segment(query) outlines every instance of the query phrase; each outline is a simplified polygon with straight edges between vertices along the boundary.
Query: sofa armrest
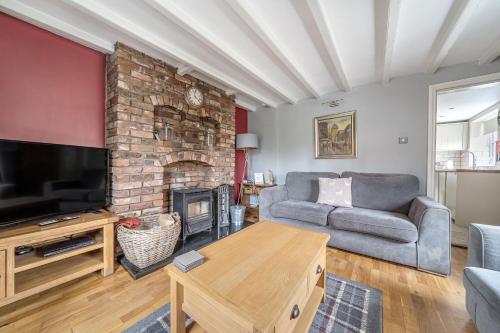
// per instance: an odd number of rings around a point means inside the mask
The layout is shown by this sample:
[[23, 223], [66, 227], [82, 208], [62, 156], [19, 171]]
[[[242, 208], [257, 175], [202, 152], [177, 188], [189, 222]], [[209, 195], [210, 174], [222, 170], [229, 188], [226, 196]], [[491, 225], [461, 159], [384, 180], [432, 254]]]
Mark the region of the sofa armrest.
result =
[[420, 196], [413, 200], [410, 208], [409, 217], [417, 227], [419, 234], [417, 244], [417, 268], [423, 270], [445, 275], [451, 274], [451, 215], [450, 210], [441, 204], [428, 197]]
[[500, 226], [485, 225], [479, 224], [470, 224], [469, 229], [469, 236], [468, 257], [467, 266], [471, 266], [500, 271]]
[[268, 219], [272, 217], [269, 210], [270, 206], [275, 203], [287, 200], [287, 191], [285, 185], [276, 186], [262, 189], [259, 192], [259, 220]]

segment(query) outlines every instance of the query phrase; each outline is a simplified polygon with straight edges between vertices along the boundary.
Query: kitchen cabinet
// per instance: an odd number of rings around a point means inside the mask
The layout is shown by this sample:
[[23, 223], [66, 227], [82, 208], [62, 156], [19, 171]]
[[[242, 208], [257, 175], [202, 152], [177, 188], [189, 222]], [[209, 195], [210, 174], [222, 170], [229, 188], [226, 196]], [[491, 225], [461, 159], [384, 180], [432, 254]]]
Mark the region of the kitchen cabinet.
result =
[[436, 181], [435, 196], [436, 200], [451, 210], [452, 217], [457, 225], [468, 228], [470, 223], [477, 223], [493, 225], [500, 225], [500, 206], [497, 201], [500, 196], [500, 170], [484, 170], [458, 169], [456, 170], [442, 170], [436, 172]]
[[453, 123], [437, 124], [436, 131], [436, 151], [442, 151], [467, 150], [468, 146], [468, 128], [469, 130], [468, 122], [459, 122], [457, 123]]
[[457, 172], [449, 171], [440, 171], [436, 173], [436, 177], [437, 183], [435, 197], [437, 201], [445, 206], [450, 209], [453, 220], [455, 217], [456, 210], [457, 178]]
[[500, 225], [500, 207], [499, 203], [500, 193], [500, 172], [484, 172], [478, 171], [476, 172], [458, 172], [456, 200], [456, 224], [462, 226], [468, 227], [470, 223], [478, 223], [492, 225]]

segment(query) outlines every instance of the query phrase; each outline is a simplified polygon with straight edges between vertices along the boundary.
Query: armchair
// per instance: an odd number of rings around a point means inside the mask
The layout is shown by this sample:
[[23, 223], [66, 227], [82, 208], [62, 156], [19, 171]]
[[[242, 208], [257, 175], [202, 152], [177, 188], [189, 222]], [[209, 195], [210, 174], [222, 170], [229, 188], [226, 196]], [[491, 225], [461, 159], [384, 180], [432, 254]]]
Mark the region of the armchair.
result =
[[500, 326], [500, 226], [495, 226], [476, 224], [469, 225], [469, 238], [468, 259], [467, 266], [464, 271], [463, 281], [466, 292], [466, 307], [469, 314], [480, 333], [498, 333]]

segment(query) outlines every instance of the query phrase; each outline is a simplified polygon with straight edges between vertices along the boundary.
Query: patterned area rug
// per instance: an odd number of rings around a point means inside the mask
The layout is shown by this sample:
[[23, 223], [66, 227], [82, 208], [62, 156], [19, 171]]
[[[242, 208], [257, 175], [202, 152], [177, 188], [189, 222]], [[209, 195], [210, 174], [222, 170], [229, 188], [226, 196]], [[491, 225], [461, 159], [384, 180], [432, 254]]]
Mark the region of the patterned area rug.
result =
[[[358, 283], [353, 281], [343, 279], [328, 273], [327, 278], [326, 299], [325, 303], [320, 305], [310, 329], [308, 333], [382, 333], [382, 298], [381, 291]], [[125, 331], [125, 333], [161, 333], [170, 332], [170, 304], [166, 304], [148, 316]], [[188, 325], [193, 321], [188, 318], [186, 324]]]

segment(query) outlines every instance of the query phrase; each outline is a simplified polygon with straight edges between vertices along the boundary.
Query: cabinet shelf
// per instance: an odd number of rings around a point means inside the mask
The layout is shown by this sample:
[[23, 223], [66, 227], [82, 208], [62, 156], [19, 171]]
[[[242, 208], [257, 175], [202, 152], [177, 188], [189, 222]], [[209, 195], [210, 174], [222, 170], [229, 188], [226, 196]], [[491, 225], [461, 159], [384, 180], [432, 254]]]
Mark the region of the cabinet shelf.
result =
[[20, 294], [25, 293], [30, 294], [34, 294], [50, 288], [53, 286], [61, 284], [95, 271], [102, 269], [104, 266], [102, 251], [95, 251], [77, 255], [18, 273], [15, 276], [15, 293]]
[[45, 265], [54, 262], [88, 252], [103, 248], [104, 244], [103, 245], [102, 241], [88, 246], [52, 256], [46, 257], [41, 256], [36, 250], [32, 252], [18, 257], [15, 262], [15, 267], [14, 272], [17, 273], [21, 272]]

